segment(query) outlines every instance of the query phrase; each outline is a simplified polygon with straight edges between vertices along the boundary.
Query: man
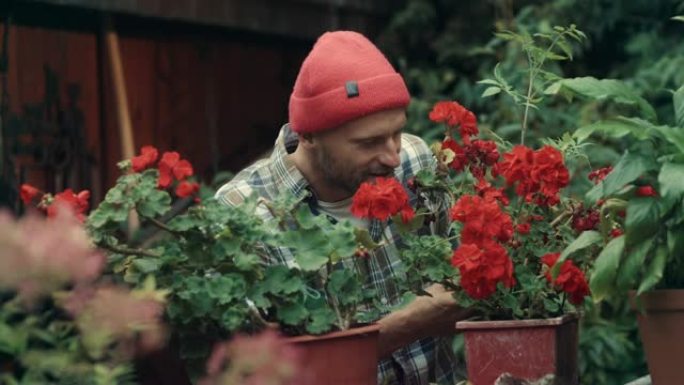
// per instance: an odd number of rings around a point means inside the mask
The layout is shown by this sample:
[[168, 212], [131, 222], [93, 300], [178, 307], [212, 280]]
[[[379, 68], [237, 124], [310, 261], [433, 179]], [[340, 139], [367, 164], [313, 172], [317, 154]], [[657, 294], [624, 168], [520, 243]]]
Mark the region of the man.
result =
[[[323, 213], [336, 220], [347, 219], [368, 228], [372, 236], [379, 238], [382, 227], [378, 221], [366, 221], [350, 216], [351, 198], [361, 183], [380, 176], [394, 176], [404, 183], [422, 169], [434, 166], [435, 160], [425, 143], [417, 137], [401, 133], [406, 121], [405, 111], [410, 99], [405, 83], [380, 51], [365, 37], [355, 32], [340, 31], [326, 33], [320, 37], [303, 63], [291, 94], [289, 106], [289, 123], [282, 127], [271, 156], [245, 169], [217, 192], [217, 198], [226, 204], [237, 205], [254, 192], [266, 199], [273, 199], [285, 190], [306, 201], [316, 214]], [[388, 314], [379, 320], [380, 327], [378, 384], [454, 384], [456, 380], [454, 373], [455, 362], [448, 338], [437, 337], [453, 331], [455, 322], [467, 313], [457, 305], [450, 294], [437, 286], [426, 289], [434, 295], [419, 297], [402, 309]], [[382, 303], [398, 304], [400, 294], [394, 283], [400, 262], [396, 247], [392, 246], [369, 252], [371, 271], [367, 279], [380, 295]], [[270, 250], [271, 263], [291, 264], [293, 259], [289, 248]]]

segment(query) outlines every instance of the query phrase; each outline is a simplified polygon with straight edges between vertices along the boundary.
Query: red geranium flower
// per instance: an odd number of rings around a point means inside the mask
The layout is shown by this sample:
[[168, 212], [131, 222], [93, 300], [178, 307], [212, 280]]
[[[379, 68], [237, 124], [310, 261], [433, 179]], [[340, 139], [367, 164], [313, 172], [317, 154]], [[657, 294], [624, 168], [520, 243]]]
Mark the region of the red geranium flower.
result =
[[463, 195], [450, 210], [450, 216], [454, 220], [464, 223], [464, 226], [461, 232], [461, 242], [481, 244], [495, 239], [501, 242], [506, 242], [512, 238], [513, 232], [513, 226], [512, 221], [509, 215], [502, 211], [500, 207], [494, 199], [484, 199], [478, 196], [470, 195]]
[[191, 164], [186, 160], [181, 160], [178, 152], [165, 152], [162, 156], [159, 162], [159, 174], [158, 187], [164, 189], [170, 186], [174, 178], [179, 181], [181, 181], [188, 177], [193, 175], [193, 169]]
[[461, 285], [468, 295], [475, 299], [483, 299], [488, 297], [496, 291], [497, 284], [501, 282], [507, 287], [511, 287], [516, 284], [513, 275], [513, 265], [505, 249], [500, 245], [494, 242], [487, 242], [482, 245], [470, 244], [462, 244], [454, 253], [452, 257], [452, 265], [458, 267], [461, 277]]
[[475, 115], [457, 102], [453, 101], [440, 101], [435, 104], [429, 114], [429, 118], [434, 122], [439, 123], [443, 122], [452, 127], [459, 125], [459, 131], [465, 144], [470, 143], [470, 136], [476, 135], [478, 134], [477, 121]]
[[90, 192], [88, 190], [84, 190], [76, 194], [69, 188], [60, 193], [56, 194], [51, 204], [47, 208], [47, 217], [53, 217], [57, 216], [60, 207], [66, 207], [72, 210], [78, 219], [82, 221], [85, 219], [85, 213], [88, 209], [89, 205]]
[[402, 209], [400, 213], [402, 222], [407, 225], [415, 216], [415, 212], [413, 208], [411, 206], [407, 205]]
[[570, 260], [565, 260], [561, 266], [559, 273], [554, 282], [549, 270], [554, 266], [559, 258], [560, 253], [550, 253], [541, 257], [543, 264], [549, 268], [545, 274], [547, 281], [554, 284], [569, 295], [570, 302], [576, 305], [581, 304], [586, 296], [590, 294], [590, 290], [583, 272]]
[[486, 200], [495, 200], [499, 201], [502, 205], [507, 206], [510, 202], [508, 196], [504, 193], [503, 189], [493, 187], [491, 184], [484, 179], [479, 179], [477, 184], [475, 187], [477, 191], [478, 195]]
[[183, 198], [196, 194], [199, 190], [199, 184], [194, 182], [183, 181], [178, 184], [176, 188], [176, 196]]
[[520, 196], [524, 197], [526, 201], [535, 203], [544, 206], [552, 206], [559, 202], [558, 192], [569, 183], [569, 173], [564, 164], [562, 155], [560, 151], [550, 146], [545, 146], [536, 152], [524, 146], [515, 146], [511, 152], [503, 155], [504, 161], [495, 165], [493, 172], [504, 176], [508, 185], [511, 186], [517, 183], [515, 192]]
[[520, 234], [524, 234], [522, 235], [529, 234], [531, 227], [530, 223], [520, 223], [522, 224], [518, 224], [515, 229]]
[[26, 206], [30, 205], [33, 201], [41, 192], [38, 188], [35, 187], [28, 184], [22, 184], [20, 188], [20, 195], [21, 199]]
[[408, 195], [399, 181], [394, 178], [377, 177], [373, 183], [367, 182], [362, 183], [352, 198], [352, 202], [351, 211], [354, 216], [361, 218], [368, 218], [382, 220], [386, 220], [391, 216], [400, 213], [408, 204]]
[[593, 184], [597, 184], [603, 180], [612, 170], [612, 166], [608, 166], [590, 172], [587, 178], [595, 183]]
[[131, 160], [132, 168], [134, 172], [140, 172], [152, 166], [158, 157], [158, 151], [155, 147], [151, 146], [143, 146], [141, 149], [141, 154], [132, 158]]
[[649, 185], [645, 185], [647, 186], [641, 186], [637, 188], [636, 193], [637, 196], [644, 197], [656, 196], [658, 195], [656, 190], [651, 186]]

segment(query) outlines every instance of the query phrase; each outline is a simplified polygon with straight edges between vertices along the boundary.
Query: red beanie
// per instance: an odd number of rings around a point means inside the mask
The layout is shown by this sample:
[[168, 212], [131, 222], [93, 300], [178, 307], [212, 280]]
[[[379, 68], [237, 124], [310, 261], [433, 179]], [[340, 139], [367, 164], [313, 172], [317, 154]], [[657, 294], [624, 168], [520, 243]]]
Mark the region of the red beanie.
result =
[[298, 133], [311, 133], [333, 128], [351, 120], [382, 110], [405, 107], [409, 104], [410, 97], [404, 81], [377, 47], [361, 34], [349, 31], [338, 31], [324, 33], [317, 41], [302, 65], [289, 100], [289, 117], [291, 128]]

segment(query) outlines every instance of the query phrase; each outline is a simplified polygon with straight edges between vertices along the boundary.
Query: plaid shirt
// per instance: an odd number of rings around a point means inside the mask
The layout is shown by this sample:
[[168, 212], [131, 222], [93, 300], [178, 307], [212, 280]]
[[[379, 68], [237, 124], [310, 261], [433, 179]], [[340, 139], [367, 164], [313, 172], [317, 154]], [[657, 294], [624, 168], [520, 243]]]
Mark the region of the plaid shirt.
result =
[[[274, 150], [270, 157], [258, 161], [237, 174], [232, 181], [221, 187], [215, 197], [224, 204], [238, 205], [247, 197], [254, 193], [267, 200], [274, 199], [284, 191], [288, 191], [299, 200], [306, 201], [315, 210], [316, 205], [315, 198], [309, 188], [309, 184], [292, 162], [287, 159], [287, 154], [296, 148], [298, 139], [286, 123], [282, 128], [276, 141]], [[452, 385], [456, 383], [456, 361], [448, 338], [424, 338], [416, 341], [392, 353], [391, 357], [380, 360], [378, 368], [378, 385], [424, 385], [435, 383]], [[402, 266], [396, 244], [390, 244], [371, 251], [368, 258], [350, 258], [345, 261], [345, 267], [354, 268], [366, 278], [366, 287], [375, 289], [383, 304], [394, 305], [399, 303], [401, 294], [395, 284], [396, 277], [402, 274]], [[434, 166], [435, 159], [423, 140], [413, 135], [402, 134], [401, 165], [395, 169], [395, 177], [404, 183], [422, 169]], [[267, 249], [270, 262], [294, 266], [292, 250], [286, 247]], [[376, 241], [382, 237], [383, 226], [381, 222], [374, 220], [370, 222], [369, 232]], [[388, 239], [399, 242], [399, 234], [391, 224], [385, 227], [385, 234]], [[446, 219], [438, 229], [421, 229], [421, 232], [429, 231], [442, 233], [448, 230]], [[261, 209], [256, 213], [266, 220], [273, 218], [267, 209]], [[412, 194], [411, 199], [413, 204], [418, 197]], [[442, 218], [446, 217], [446, 210], [442, 210], [444, 214]]]

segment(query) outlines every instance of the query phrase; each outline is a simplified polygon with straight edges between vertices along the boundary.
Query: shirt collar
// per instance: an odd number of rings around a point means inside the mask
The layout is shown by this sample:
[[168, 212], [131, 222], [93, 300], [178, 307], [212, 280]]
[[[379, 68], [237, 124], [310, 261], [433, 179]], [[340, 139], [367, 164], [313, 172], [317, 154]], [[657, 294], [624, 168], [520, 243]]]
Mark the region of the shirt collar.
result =
[[295, 150], [299, 141], [298, 136], [291, 128], [289, 123], [282, 126], [275, 143], [273, 152], [270, 158], [271, 172], [273, 176], [276, 188], [280, 191], [289, 191], [296, 199], [303, 199], [312, 196], [310, 189], [310, 184], [297, 168], [294, 163], [288, 158], [288, 154]]

